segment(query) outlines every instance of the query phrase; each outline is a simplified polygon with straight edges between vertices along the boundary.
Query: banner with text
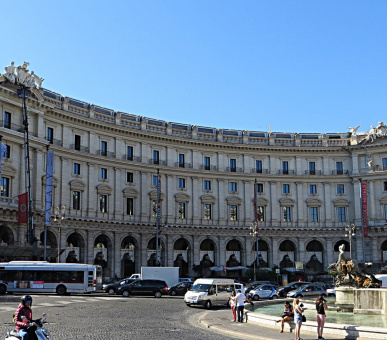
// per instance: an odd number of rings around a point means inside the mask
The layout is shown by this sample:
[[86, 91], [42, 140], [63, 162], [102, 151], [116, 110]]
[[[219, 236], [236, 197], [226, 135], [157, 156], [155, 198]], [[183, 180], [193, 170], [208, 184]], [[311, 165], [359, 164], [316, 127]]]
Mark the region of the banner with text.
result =
[[52, 151], [48, 151], [47, 153], [46, 166], [46, 181], [45, 202], [45, 225], [50, 225], [51, 212], [52, 202], [52, 186], [53, 180], [54, 158], [54, 152]]
[[362, 213], [362, 217], [363, 229], [364, 237], [368, 237], [368, 215], [367, 196], [367, 184], [366, 182], [362, 182], [361, 185], [361, 195]]
[[28, 223], [28, 192], [27, 192], [18, 196], [18, 223]]

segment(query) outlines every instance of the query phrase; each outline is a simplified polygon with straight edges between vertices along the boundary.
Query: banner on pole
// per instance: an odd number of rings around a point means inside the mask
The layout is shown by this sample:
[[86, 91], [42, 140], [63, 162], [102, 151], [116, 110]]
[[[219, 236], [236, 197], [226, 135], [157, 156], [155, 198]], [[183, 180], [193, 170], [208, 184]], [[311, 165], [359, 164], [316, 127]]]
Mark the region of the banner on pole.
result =
[[368, 237], [368, 215], [367, 196], [367, 183], [365, 182], [361, 182], [361, 192], [362, 212], [362, 217], [363, 229], [364, 237]]
[[18, 209], [18, 223], [28, 223], [28, 192], [27, 192], [18, 196], [18, 202], [19, 200]]
[[46, 181], [45, 202], [45, 225], [50, 225], [51, 212], [52, 202], [52, 186], [53, 180], [54, 158], [54, 152], [52, 151], [48, 151], [47, 153], [46, 166]]

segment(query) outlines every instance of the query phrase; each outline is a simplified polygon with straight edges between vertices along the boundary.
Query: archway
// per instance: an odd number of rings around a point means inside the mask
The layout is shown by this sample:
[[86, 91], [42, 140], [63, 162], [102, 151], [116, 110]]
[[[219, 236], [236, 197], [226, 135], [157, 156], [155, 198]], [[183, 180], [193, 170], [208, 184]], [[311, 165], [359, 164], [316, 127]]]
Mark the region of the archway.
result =
[[200, 247], [200, 269], [198, 274], [204, 276], [202, 277], [207, 277], [211, 276], [211, 272], [210, 267], [215, 266], [216, 259], [215, 258], [215, 248], [216, 250], [215, 243], [210, 239], [206, 239], [201, 242]]
[[[267, 242], [263, 240], [258, 240], [258, 249], [259, 255], [258, 254], [259, 262], [259, 268], [268, 268], [269, 266], [269, 246]], [[254, 259], [250, 266], [254, 266], [254, 262], [257, 263], [256, 255], [257, 249], [257, 243], [255, 242], [254, 241], [252, 248], [252, 252], [254, 255]]]
[[387, 262], [387, 240], [386, 240], [382, 243], [381, 247], [382, 257], [382, 262]]
[[158, 242], [159, 240], [158, 245], [159, 258], [157, 262], [156, 259], [156, 238], [154, 237], [148, 242], [147, 253], [147, 258], [148, 258], [147, 262], [147, 266], [165, 266], [165, 247], [163, 242], [159, 237]]
[[[47, 261], [52, 262], [56, 262], [57, 260], [57, 256], [58, 240], [56, 236], [51, 230], [47, 230], [46, 243], [46, 247]], [[40, 233], [40, 238], [39, 236], [40, 244], [44, 246], [44, 231]]]
[[84, 256], [85, 242], [83, 236], [77, 232], [74, 232], [67, 237], [66, 244], [65, 255], [67, 264], [68, 263], [83, 263], [84, 261]]
[[111, 266], [111, 262], [112, 262], [110, 258], [112, 257], [110, 253], [112, 249], [112, 245], [111, 241], [107, 235], [101, 234], [95, 239], [94, 244], [94, 264], [102, 267], [102, 276], [105, 278], [110, 278], [112, 273]]
[[129, 277], [136, 272], [135, 267], [136, 246], [137, 242], [136, 241], [133, 237], [129, 236], [127, 236], [122, 240], [121, 245], [121, 277], [125, 277], [123, 278]]
[[280, 268], [287, 268], [289, 269], [294, 268], [295, 254], [296, 248], [293, 242], [289, 240], [285, 240], [280, 244], [279, 249], [279, 255], [281, 260], [279, 266], [280, 264]]
[[323, 272], [324, 270], [323, 247], [322, 243], [316, 240], [312, 240], [314, 241], [309, 242], [306, 247], [306, 257], [308, 261], [305, 268], [308, 273], [316, 273]]
[[187, 240], [183, 238], [180, 238], [175, 242], [174, 247], [174, 265], [175, 267], [179, 267], [179, 277], [187, 277], [188, 275], [188, 266], [189, 258], [188, 260], [189, 252], [189, 245]]

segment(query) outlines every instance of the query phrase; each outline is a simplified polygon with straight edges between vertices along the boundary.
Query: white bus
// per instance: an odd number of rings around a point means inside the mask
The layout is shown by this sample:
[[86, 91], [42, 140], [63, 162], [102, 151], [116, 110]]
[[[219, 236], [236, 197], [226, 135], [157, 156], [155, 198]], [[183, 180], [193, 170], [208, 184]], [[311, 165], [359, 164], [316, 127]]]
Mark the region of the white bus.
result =
[[[97, 277], [97, 266], [93, 265], [73, 263], [51, 263], [44, 261], [10, 261], [12, 262], [0, 263], [0, 294], [4, 294], [7, 292], [36, 293], [40, 292], [47, 293], [55, 293], [62, 295], [69, 293], [90, 293], [96, 290], [97, 283], [101, 278]], [[99, 275], [102, 274], [98, 271]]]

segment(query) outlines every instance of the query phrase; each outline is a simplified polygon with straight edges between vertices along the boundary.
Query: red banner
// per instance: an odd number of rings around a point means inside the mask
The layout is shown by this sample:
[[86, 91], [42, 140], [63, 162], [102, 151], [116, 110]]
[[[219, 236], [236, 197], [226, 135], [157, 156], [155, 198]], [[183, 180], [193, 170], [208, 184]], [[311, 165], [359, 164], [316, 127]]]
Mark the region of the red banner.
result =
[[19, 200], [18, 211], [18, 223], [28, 223], [28, 192], [25, 193], [18, 196]]
[[362, 213], [362, 217], [363, 229], [364, 237], [368, 237], [368, 215], [367, 196], [367, 184], [366, 182], [362, 182], [361, 185], [361, 195]]

